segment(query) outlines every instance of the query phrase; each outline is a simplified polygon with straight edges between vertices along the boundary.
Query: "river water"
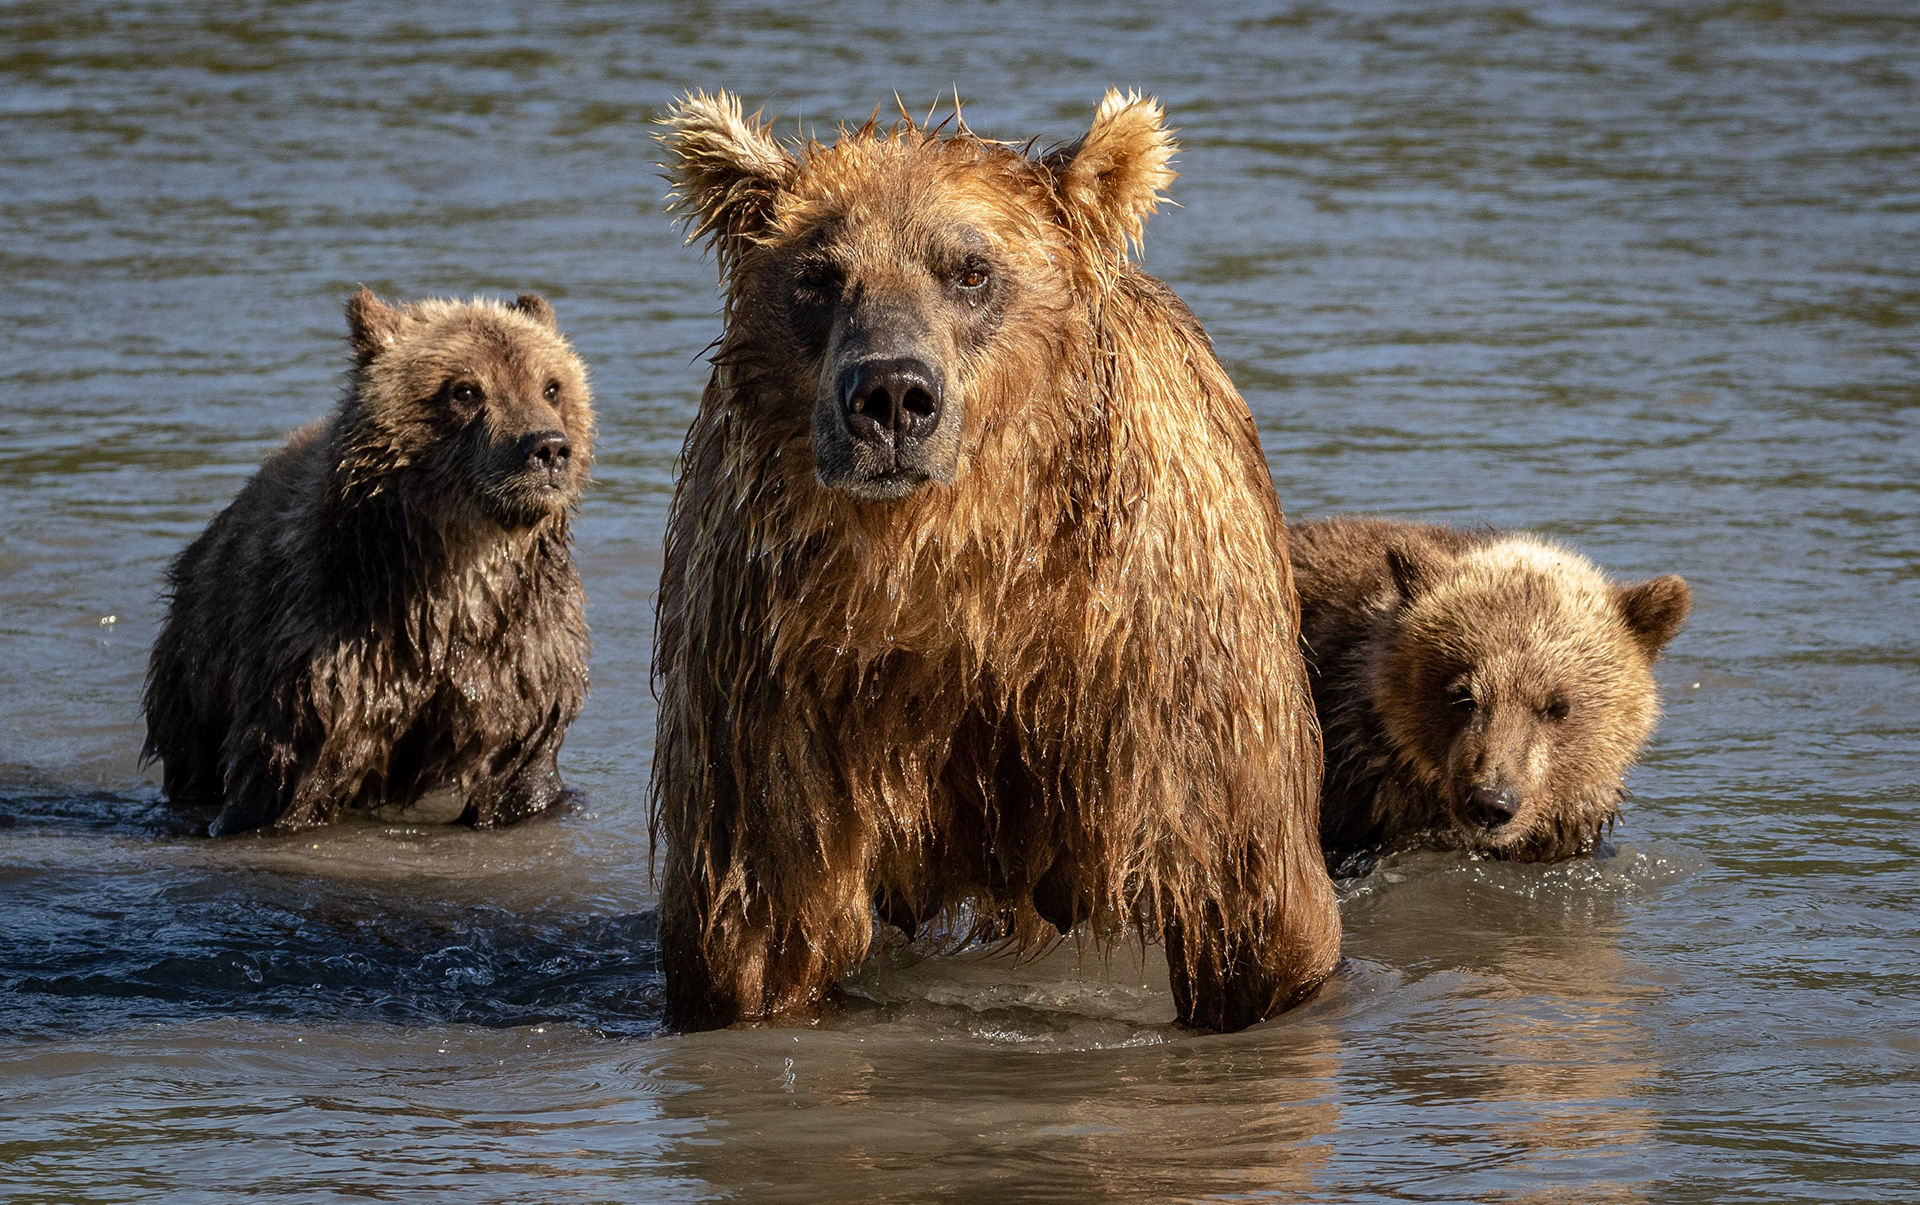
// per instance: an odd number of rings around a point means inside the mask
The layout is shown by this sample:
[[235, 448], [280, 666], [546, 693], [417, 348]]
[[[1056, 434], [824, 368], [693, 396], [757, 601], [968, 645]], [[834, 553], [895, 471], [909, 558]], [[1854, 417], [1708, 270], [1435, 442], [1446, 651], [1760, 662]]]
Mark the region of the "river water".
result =
[[[1487, 4], [1099, 9], [1052, 5], [393, 5], [349, 1], [261, 5], [11, 3], [0, 17], [0, 1182], [6, 1201], [226, 1200], [245, 1191], [308, 1200], [1780, 1200], [1915, 1196], [1920, 1179], [1920, 635], [1920, 16], [1907, 4]], [[1345, 888], [1346, 964], [1317, 999], [1277, 1022], [1225, 1038], [1177, 1031], [1157, 950], [1041, 959], [885, 950], [819, 1024], [682, 1036], [663, 1032], [642, 793], [651, 756], [650, 610], [675, 460], [719, 322], [713, 270], [664, 220], [648, 123], [680, 88], [724, 86], [823, 129], [900, 97], [923, 110], [957, 84], [982, 134], [1070, 139], [1110, 84], [1156, 92], [1183, 133], [1177, 202], [1150, 225], [1147, 263], [1194, 306], [1251, 403], [1290, 513], [1360, 510], [1544, 528], [1623, 575], [1686, 574], [1698, 608], [1660, 670], [1668, 710], [1605, 857], [1549, 867], [1402, 856]], [[595, 635], [594, 692], [561, 760], [581, 799], [570, 813], [497, 834], [358, 824], [209, 844], [171, 822], [138, 755], [138, 695], [163, 561], [205, 525], [281, 435], [331, 404], [345, 361], [340, 303], [357, 282], [396, 296], [546, 291], [596, 374], [601, 456], [579, 530]]]

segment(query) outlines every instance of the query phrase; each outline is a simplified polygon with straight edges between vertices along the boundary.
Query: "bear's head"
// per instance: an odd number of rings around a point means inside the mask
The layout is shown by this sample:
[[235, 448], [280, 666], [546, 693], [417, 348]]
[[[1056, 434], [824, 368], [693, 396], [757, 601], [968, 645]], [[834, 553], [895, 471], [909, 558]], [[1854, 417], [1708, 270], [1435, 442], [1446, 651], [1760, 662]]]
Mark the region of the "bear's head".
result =
[[1174, 174], [1168, 165], [1176, 148], [1154, 100], [1109, 92], [1084, 138], [1042, 156], [974, 136], [956, 116], [950, 133], [907, 120], [884, 128], [873, 119], [826, 145], [809, 138], [784, 144], [730, 95], [689, 94], [665, 118], [666, 169], [692, 237], [708, 236], [716, 249], [728, 293], [727, 330], [716, 359], [733, 389], [752, 391], [752, 420], [774, 444], [809, 452], [818, 485], [862, 501], [889, 502], [955, 479], [990, 431], [1041, 439], [1064, 438], [1065, 416], [1034, 412], [1068, 351], [1086, 351], [1093, 298], [1122, 263]]
[[1625, 774], [1647, 738], [1659, 711], [1651, 665], [1685, 620], [1692, 601], [1687, 583], [1672, 574], [1629, 586], [1611, 586], [1591, 562], [1558, 544], [1525, 535], [1504, 537], [1453, 556], [1404, 544], [1387, 553], [1393, 584], [1371, 670], [1375, 707], [1402, 762], [1447, 810], [1433, 822], [1468, 847], [1521, 860], [1555, 860], [1586, 851], [1615, 814]]
[[365, 496], [388, 491], [447, 524], [466, 520], [514, 530], [565, 517], [577, 503], [589, 473], [594, 418], [585, 367], [559, 331], [552, 305], [536, 294], [523, 294], [514, 302], [433, 300], [390, 306], [363, 287], [346, 304], [356, 368], [339, 450], [346, 492]]

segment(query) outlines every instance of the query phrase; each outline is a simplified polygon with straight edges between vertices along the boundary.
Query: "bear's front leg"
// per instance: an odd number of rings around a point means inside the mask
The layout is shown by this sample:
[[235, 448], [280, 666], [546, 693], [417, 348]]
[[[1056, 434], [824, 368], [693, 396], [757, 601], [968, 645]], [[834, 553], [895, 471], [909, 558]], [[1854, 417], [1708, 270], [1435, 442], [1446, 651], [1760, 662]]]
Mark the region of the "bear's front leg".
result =
[[233, 722], [220, 748], [222, 808], [208, 828], [208, 836], [219, 837], [270, 827], [284, 831], [327, 822], [339, 808], [343, 781], [355, 780], [349, 755], [338, 740], [329, 740], [303, 691], [290, 690], [263, 697]]
[[671, 845], [660, 910], [660, 937], [671, 1021], [688, 1029], [714, 1028], [809, 1009], [831, 994], [841, 976], [863, 961], [872, 937], [872, 896], [863, 856], [827, 856], [821, 841], [790, 831], [777, 837], [728, 833], [716, 839]]
[[1271, 1018], [1304, 1001], [1328, 977], [1339, 958], [1339, 922], [1336, 902], [1326, 877], [1274, 868], [1279, 880], [1265, 884], [1235, 868], [1212, 880], [1226, 888], [1211, 897], [1183, 884], [1167, 891], [1163, 904], [1163, 937], [1178, 1020], [1187, 1025], [1231, 1032]]
[[556, 765], [560, 741], [556, 734], [545, 739], [505, 774], [481, 781], [471, 789], [460, 821], [480, 829], [509, 825], [546, 810], [559, 798], [564, 788]]

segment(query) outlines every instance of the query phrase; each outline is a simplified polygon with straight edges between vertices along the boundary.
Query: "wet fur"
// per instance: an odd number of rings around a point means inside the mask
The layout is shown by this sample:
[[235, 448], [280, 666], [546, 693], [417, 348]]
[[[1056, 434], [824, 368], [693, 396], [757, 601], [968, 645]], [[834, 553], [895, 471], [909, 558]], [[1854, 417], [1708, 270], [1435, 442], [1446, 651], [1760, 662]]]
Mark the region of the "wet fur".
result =
[[[1686, 617], [1691, 595], [1681, 578], [1668, 576], [1630, 586], [1609, 586], [1591, 562], [1563, 546], [1527, 534], [1474, 531], [1358, 517], [1335, 517], [1293, 525], [1292, 551], [1314, 698], [1326, 745], [1320, 836], [1330, 862], [1418, 838], [1529, 862], [1561, 860], [1589, 852], [1617, 814], [1624, 777], [1652, 730], [1659, 711], [1651, 665]], [[1475, 778], [1508, 768], [1524, 804], [1510, 823], [1489, 831], [1462, 818], [1463, 801]], [[1485, 696], [1466, 711], [1447, 692], [1465, 677]], [[1571, 707], [1564, 720], [1541, 714], [1556, 698]]]
[[[666, 842], [661, 934], [672, 1006], [682, 1024], [716, 1025], [808, 1006], [867, 955], [875, 907], [904, 927], [963, 916], [1026, 947], [1083, 922], [1101, 939], [1131, 928], [1166, 937], [1179, 1016], [1194, 1025], [1238, 1029], [1304, 999], [1338, 960], [1339, 917], [1314, 837], [1320, 753], [1301, 658], [1282, 516], [1250, 416], [1187, 307], [1126, 257], [1170, 172], [1172, 145], [1153, 102], [1111, 94], [1082, 141], [1040, 159], [959, 131], [867, 125], [827, 144], [779, 145], [729, 97], [692, 96], [674, 111], [665, 140], [682, 212], [716, 243], [728, 291], [725, 332], [687, 446], [667, 535], [654, 667], [660, 708], [652, 793], [656, 831]], [[858, 212], [874, 273], [952, 220], [986, 230], [1008, 282], [992, 336], [950, 365], [967, 407], [958, 474], [893, 503], [862, 502], [819, 484], [798, 349], [773, 291], [809, 230]]]
[[[327, 822], [349, 807], [405, 806], [439, 787], [464, 796], [464, 821], [483, 826], [507, 823], [548, 806], [561, 789], [554, 758], [587, 690], [584, 597], [572, 560], [568, 529], [591, 454], [592, 414], [584, 368], [555, 327], [551, 307], [530, 293], [513, 305], [432, 301], [393, 308], [363, 291], [348, 302], [356, 359], [348, 394], [330, 417], [296, 432], [167, 571], [169, 610], [151, 657], [145, 695], [146, 758], [163, 762], [166, 795], [177, 804], [216, 806], [215, 836], [266, 826], [286, 829]], [[542, 493], [514, 474], [514, 441], [524, 432], [560, 428], [572, 439], [574, 461], [566, 488]], [[484, 383], [485, 413], [460, 413], [445, 394], [452, 377]], [[539, 396], [548, 380], [563, 387], [551, 404]]]

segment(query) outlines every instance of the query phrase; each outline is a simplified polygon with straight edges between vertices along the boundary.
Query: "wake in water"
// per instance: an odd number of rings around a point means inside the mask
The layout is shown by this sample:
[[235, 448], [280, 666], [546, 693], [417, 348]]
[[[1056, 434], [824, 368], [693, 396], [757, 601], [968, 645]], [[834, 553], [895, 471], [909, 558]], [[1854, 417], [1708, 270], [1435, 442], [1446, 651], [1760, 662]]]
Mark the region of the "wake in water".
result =
[[153, 794], [117, 793], [30, 782], [0, 792], [0, 828], [10, 829], [12, 864], [0, 869], [0, 902], [11, 922], [0, 931], [0, 1007], [14, 1033], [60, 1036], [141, 1022], [219, 1015], [316, 1021], [507, 1026], [561, 1021], [613, 1036], [647, 1036], [660, 1031], [662, 984], [652, 910], [604, 916], [554, 907], [537, 911], [415, 897], [416, 877], [370, 882], [202, 858], [194, 819], [177, 817]]

